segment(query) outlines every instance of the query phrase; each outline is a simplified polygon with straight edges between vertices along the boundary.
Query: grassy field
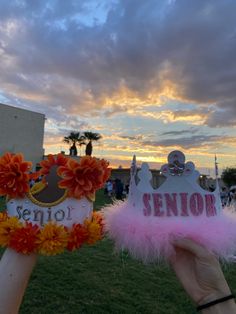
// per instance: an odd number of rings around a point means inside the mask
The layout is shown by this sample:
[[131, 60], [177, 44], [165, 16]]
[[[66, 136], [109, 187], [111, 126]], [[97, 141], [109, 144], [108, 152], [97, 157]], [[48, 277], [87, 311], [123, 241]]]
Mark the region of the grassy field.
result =
[[[53, 257], [38, 257], [38, 262], [33, 272], [20, 309], [20, 314], [54, 314], [62, 313], [67, 314], [90, 313], [100, 314], [101, 313], [127, 314], [138, 313], [157, 314], [187, 314], [196, 313], [194, 306], [184, 292], [171, 269], [164, 265], [156, 265], [146, 266], [132, 259], [125, 253], [118, 255], [114, 253], [112, 242], [106, 238], [94, 246], [85, 246], [79, 250], [73, 253], [66, 253]], [[236, 291], [236, 266], [233, 265], [224, 269], [225, 275], [233, 291]], [[97, 209], [109, 201], [100, 190], [97, 196], [97, 201], [95, 207]]]

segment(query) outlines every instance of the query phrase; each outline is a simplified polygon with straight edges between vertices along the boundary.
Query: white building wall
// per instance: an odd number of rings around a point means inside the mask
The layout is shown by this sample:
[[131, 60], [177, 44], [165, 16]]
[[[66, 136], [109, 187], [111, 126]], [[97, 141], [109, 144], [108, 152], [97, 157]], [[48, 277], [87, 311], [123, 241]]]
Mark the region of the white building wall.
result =
[[6, 152], [17, 153], [24, 153], [25, 160], [33, 162], [34, 168], [38, 162], [43, 159], [44, 152], [43, 145], [44, 131], [45, 115], [27, 110], [13, 107], [11, 106], [0, 104], [0, 155], [2, 155]]

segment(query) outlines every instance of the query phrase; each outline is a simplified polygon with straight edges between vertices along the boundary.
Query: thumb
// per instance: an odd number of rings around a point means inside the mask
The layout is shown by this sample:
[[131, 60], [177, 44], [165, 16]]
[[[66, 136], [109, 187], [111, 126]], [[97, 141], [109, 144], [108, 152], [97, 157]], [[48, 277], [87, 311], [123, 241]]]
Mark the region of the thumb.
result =
[[195, 255], [200, 258], [203, 257], [205, 257], [208, 253], [208, 251], [202, 246], [192, 240], [188, 238], [181, 238], [173, 240], [172, 239], [172, 243], [174, 247], [183, 249], [190, 252], [191, 253]]

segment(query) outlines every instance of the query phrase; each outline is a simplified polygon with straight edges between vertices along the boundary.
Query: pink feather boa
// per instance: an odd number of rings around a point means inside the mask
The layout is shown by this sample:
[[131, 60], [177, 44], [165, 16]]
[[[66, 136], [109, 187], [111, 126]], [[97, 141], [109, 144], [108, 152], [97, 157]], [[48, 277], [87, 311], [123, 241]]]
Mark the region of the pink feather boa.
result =
[[118, 202], [103, 209], [106, 225], [106, 229], [111, 239], [115, 240], [116, 249], [121, 250], [128, 250], [133, 257], [142, 260], [144, 263], [155, 262], [162, 260], [168, 260], [173, 253], [173, 247], [170, 241], [176, 237], [188, 237], [212, 251], [224, 260], [229, 261], [230, 257], [236, 252], [236, 214], [225, 209], [220, 215], [213, 217], [166, 217], [168, 218], [148, 217], [144, 216], [141, 211], [136, 211], [130, 207], [128, 201]]

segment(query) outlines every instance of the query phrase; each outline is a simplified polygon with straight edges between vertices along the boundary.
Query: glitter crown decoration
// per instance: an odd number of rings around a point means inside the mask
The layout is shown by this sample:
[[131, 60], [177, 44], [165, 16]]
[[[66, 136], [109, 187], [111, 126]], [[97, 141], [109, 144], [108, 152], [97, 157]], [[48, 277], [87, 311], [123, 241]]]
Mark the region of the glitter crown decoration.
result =
[[164, 182], [155, 190], [151, 184], [152, 178], [152, 174], [147, 163], [141, 164], [141, 169], [137, 170], [136, 157], [134, 156], [131, 166], [130, 173], [130, 180], [129, 195], [125, 201], [115, 203], [104, 208], [104, 212], [107, 232], [110, 237], [114, 242], [117, 250], [127, 250], [133, 257], [141, 260], [145, 263], [150, 262], [155, 262], [161, 259], [168, 260], [174, 252], [172, 244], [172, 238], [185, 237], [190, 238], [214, 252], [223, 259], [228, 260], [228, 257], [236, 252], [236, 215], [222, 208], [218, 183], [214, 192], [203, 189], [198, 183], [199, 173], [195, 168], [194, 162], [189, 161], [185, 163], [185, 157], [183, 153], [179, 151], [172, 151], [168, 156], [168, 163], [162, 166], [160, 172], [165, 178]]
[[[199, 172], [195, 170], [195, 166], [193, 162], [185, 162], [185, 157], [183, 153], [179, 151], [173, 151], [168, 156], [168, 163], [162, 166], [160, 173], [167, 178], [159, 188], [155, 189], [151, 186], [152, 176], [147, 163], [143, 163], [140, 170], [137, 172], [136, 159], [134, 156], [131, 168], [130, 190], [128, 198], [128, 204], [138, 211], [141, 210], [145, 216], [166, 217], [195, 217], [203, 215], [208, 216], [215, 216], [221, 212], [222, 208], [219, 196], [219, 192], [218, 188], [212, 193], [201, 188], [197, 181], [199, 177]], [[138, 179], [138, 183], [136, 184], [137, 179]]]

